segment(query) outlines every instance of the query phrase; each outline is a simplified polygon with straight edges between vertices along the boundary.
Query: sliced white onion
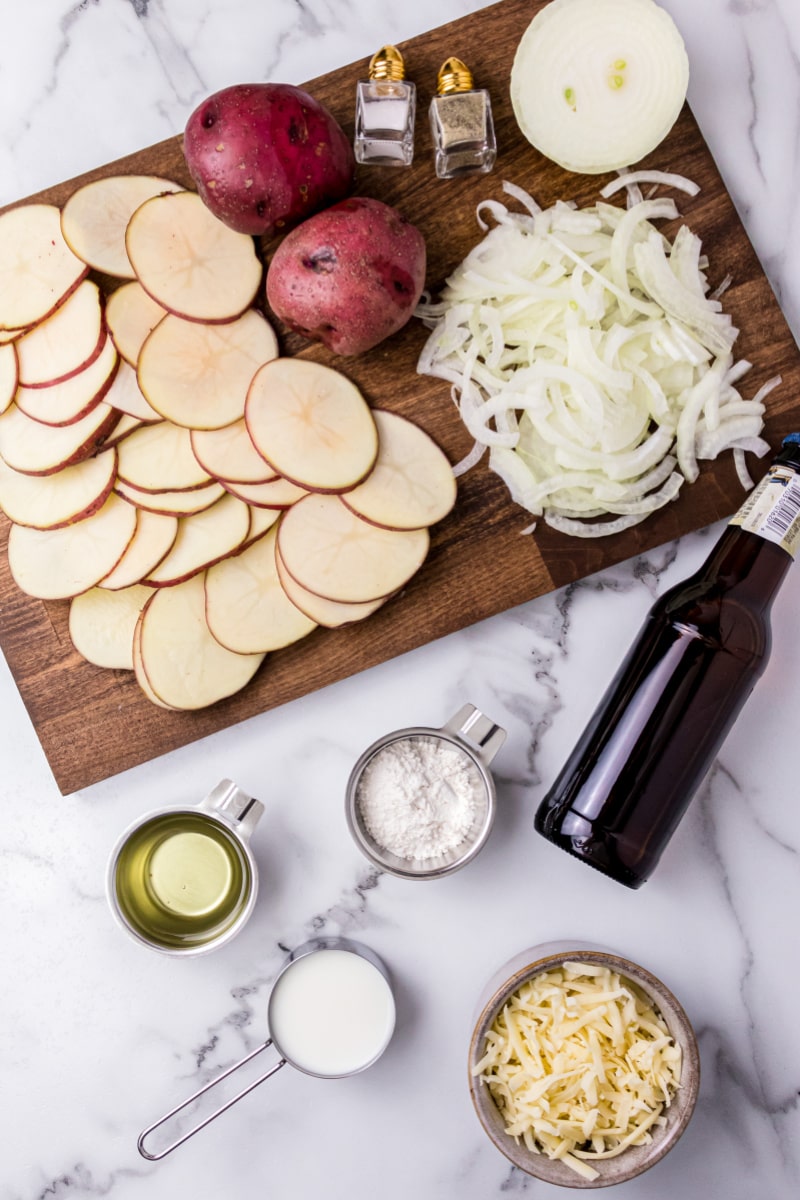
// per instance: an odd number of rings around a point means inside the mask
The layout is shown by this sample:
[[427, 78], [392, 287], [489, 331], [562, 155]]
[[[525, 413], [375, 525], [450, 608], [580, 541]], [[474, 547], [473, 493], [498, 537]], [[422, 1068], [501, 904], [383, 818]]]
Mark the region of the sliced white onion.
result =
[[607, 199], [622, 189], [643, 183], [661, 184], [686, 193], [691, 196], [697, 195], [701, 187], [695, 182], [679, 174], [669, 172], [650, 170], [637, 170], [635, 171], [621, 171], [617, 179], [613, 180], [601, 189], [600, 194], [603, 198]]
[[510, 88], [513, 109], [523, 134], [541, 152], [568, 170], [601, 174], [639, 161], [662, 141], [678, 117], [685, 99], [690, 72], [684, 42], [670, 15], [651, 0], [553, 0], [537, 13], [519, 43], [512, 69]]
[[763, 401], [780, 380], [771, 378], [750, 401], [737, 388], [751, 364], [733, 359], [732, 347], [738, 332], [710, 292], [700, 239], [683, 227], [672, 245], [651, 222], [678, 216], [672, 199], [641, 201], [628, 210], [602, 202], [582, 211], [561, 201], [544, 211], [517, 186], [503, 185], [524, 211], [510, 211], [496, 201], [480, 210], [498, 220], [449, 278], [440, 301], [420, 303], [417, 313], [431, 330], [417, 370], [444, 379], [476, 444], [455, 470], [468, 471], [490, 447], [489, 466], [504, 479], [513, 499], [535, 517], [543, 515], [553, 527], [577, 536], [605, 536], [631, 526], [675, 497], [683, 482], [698, 477], [698, 462], [732, 450], [740, 480], [749, 480], [743, 453], [762, 453]]

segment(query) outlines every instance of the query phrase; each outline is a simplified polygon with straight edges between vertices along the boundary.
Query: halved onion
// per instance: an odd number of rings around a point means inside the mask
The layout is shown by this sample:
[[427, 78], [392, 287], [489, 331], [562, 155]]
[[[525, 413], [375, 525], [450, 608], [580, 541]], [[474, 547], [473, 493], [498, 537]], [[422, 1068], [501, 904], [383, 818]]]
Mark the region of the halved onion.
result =
[[519, 43], [512, 69], [510, 87], [512, 106], [523, 134], [541, 152], [569, 171], [600, 174], [639, 161], [662, 142], [680, 114], [688, 87], [689, 63], [682, 37], [669, 14], [651, 0], [553, 0], [537, 13]]

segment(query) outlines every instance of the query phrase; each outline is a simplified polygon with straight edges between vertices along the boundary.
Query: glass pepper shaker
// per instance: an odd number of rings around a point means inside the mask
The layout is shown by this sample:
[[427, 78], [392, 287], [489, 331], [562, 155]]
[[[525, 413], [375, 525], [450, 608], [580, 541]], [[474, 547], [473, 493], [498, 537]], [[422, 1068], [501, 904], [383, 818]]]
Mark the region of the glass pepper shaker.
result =
[[411, 165], [414, 149], [414, 125], [416, 106], [416, 88], [414, 83], [405, 80], [405, 67], [402, 55], [393, 45], [386, 45], [374, 54], [369, 65], [369, 79], [357, 83], [354, 149], [357, 163], [401, 167]]
[[429, 112], [435, 151], [435, 169], [438, 177], [446, 179], [474, 173], [490, 172], [496, 160], [496, 144], [490, 95], [486, 89], [475, 89], [472, 73], [461, 60], [451, 56], [445, 62], [438, 72], [438, 94], [432, 99]]

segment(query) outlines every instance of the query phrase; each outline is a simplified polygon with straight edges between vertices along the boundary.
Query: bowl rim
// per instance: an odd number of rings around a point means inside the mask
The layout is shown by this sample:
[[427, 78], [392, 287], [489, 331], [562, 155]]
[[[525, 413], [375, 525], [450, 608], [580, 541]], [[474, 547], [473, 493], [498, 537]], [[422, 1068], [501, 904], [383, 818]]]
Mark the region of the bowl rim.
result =
[[[481, 1127], [499, 1151], [521, 1171], [554, 1185], [580, 1189], [599, 1188], [623, 1183], [644, 1173], [662, 1159], [679, 1140], [689, 1123], [698, 1099], [701, 1071], [699, 1049], [694, 1029], [683, 1007], [670, 989], [651, 971], [613, 949], [577, 940], [542, 944], [515, 956], [495, 973], [487, 986], [491, 993], [482, 1003], [471, 1034], [467, 1067], [470, 1097]], [[471, 1069], [481, 1056], [477, 1051], [482, 1047], [486, 1030], [504, 1003], [525, 981], [568, 961], [585, 962], [609, 967], [642, 988], [655, 1003], [682, 1051], [681, 1085], [668, 1111], [677, 1114], [662, 1136], [649, 1144], [646, 1161], [632, 1162], [627, 1170], [622, 1167], [626, 1154], [592, 1164], [600, 1173], [596, 1179], [588, 1180], [567, 1168], [563, 1168], [572, 1178], [553, 1179], [552, 1167], [564, 1167], [544, 1154], [529, 1157], [541, 1159], [541, 1172], [520, 1162], [514, 1138], [491, 1127], [483, 1114], [479, 1096], [491, 1099], [491, 1094]], [[613, 1177], [604, 1178], [603, 1168], [613, 1163]], [[494, 984], [508, 969], [512, 971], [499, 985]], [[524, 965], [511, 966], [525, 960]]]

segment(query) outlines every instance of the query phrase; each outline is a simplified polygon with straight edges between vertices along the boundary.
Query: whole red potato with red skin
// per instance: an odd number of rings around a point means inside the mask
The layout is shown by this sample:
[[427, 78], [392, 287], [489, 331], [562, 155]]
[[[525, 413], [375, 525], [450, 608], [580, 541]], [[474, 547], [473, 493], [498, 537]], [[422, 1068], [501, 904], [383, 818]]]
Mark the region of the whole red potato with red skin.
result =
[[201, 198], [216, 217], [237, 231], [256, 236], [289, 229], [322, 208], [348, 196], [353, 189], [355, 164], [351, 142], [328, 110], [302, 89], [284, 83], [239, 84], [217, 91], [202, 102], [189, 117], [182, 144], [187, 165]]
[[336, 354], [350, 356], [364, 353], [404, 326], [413, 314], [425, 284], [426, 250], [423, 234], [394, 208], [373, 198], [353, 197], [314, 215], [287, 235], [274, 254], [267, 273], [267, 300], [275, 315], [291, 329], [326, 346]]

